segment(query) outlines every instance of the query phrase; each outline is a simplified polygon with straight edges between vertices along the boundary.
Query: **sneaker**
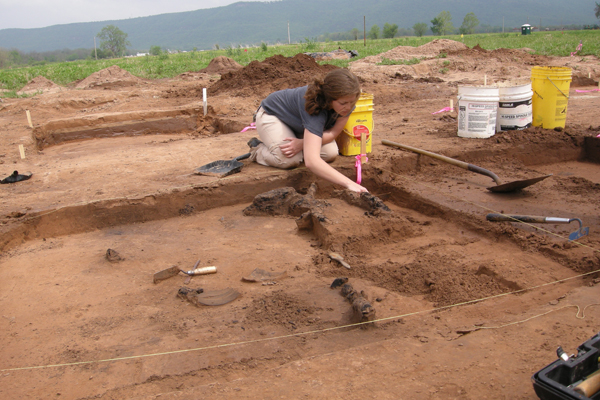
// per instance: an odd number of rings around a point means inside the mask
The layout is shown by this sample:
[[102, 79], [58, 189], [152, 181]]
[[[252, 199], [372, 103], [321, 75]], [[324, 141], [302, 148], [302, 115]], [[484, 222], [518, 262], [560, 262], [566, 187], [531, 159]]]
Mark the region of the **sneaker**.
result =
[[254, 137], [253, 136], [247, 143], [250, 148], [254, 148], [258, 146], [258, 145], [262, 143], [258, 138]]

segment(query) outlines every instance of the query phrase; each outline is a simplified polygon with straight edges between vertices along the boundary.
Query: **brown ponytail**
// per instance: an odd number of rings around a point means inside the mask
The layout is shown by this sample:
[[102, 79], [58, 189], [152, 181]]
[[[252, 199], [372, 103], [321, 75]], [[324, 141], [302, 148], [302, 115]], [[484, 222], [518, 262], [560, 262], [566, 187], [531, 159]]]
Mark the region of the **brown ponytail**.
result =
[[353, 73], [346, 69], [339, 68], [332, 71], [327, 74], [323, 80], [317, 78], [309, 85], [305, 95], [305, 110], [311, 115], [316, 115], [322, 110], [327, 109], [331, 109], [331, 105], [332, 101], [346, 96], [353, 95], [359, 96], [361, 91], [358, 79]]

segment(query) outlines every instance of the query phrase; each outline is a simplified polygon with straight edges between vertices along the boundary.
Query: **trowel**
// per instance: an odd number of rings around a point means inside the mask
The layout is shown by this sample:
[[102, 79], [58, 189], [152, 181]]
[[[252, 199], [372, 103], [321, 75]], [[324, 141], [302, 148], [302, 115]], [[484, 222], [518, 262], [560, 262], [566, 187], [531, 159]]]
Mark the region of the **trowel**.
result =
[[336, 261], [340, 263], [343, 266], [348, 269], [351, 269], [351, 267], [344, 259], [339, 253], [333, 252], [329, 252], [328, 255], [331, 259]]
[[567, 224], [576, 221], [579, 223], [579, 229], [571, 233], [569, 236], [570, 241], [576, 240], [584, 236], [589, 235], [589, 227], [582, 228], [582, 221], [578, 218], [565, 218], [547, 217], [537, 216], [515, 215], [511, 215], [492, 213], [486, 216], [487, 220], [496, 222], [501, 221], [533, 223]]

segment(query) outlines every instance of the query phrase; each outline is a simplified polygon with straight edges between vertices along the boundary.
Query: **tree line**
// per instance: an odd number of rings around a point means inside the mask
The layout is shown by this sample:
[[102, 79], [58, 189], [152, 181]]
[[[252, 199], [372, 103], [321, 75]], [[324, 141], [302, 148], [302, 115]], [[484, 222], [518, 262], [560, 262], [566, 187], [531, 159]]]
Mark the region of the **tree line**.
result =
[[[376, 24], [372, 25], [370, 29], [364, 33], [368, 39], [391, 38], [405, 36], [416, 36], [420, 37], [430, 32], [434, 35], [442, 36], [455, 33], [464, 34], [471, 34], [483, 32], [488, 33], [501, 32], [503, 27], [494, 27], [487, 25], [480, 25], [479, 20], [473, 12], [468, 13], [464, 18], [460, 27], [456, 30], [452, 23], [452, 17], [449, 11], [443, 11], [431, 20], [431, 26], [424, 22], [420, 22], [413, 25], [412, 29], [403, 28], [399, 28], [397, 24], [384, 23], [383, 29]], [[359, 29], [354, 28], [348, 32], [326, 33], [317, 37], [316, 40], [323, 41], [332, 40], [357, 40], [363, 37]]]
[[[430, 21], [431, 27], [424, 22], [420, 22], [413, 25], [412, 29], [399, 28], [396, 24], [384, 23], [383, 30], [376, 24], [372, 25], [368, 32], [364, 32], [368, 39], [391, 38], [398, 36], [416, 36], [420, 37], [424, 35], [430, 30], [433, 35], [440, 36], [457, 33], [463, 35], [485, 32], [486, 33], [491, 33], [503, 31], [503, 28], [486, 25], [480, 25], [479, 21], [474, 12], [467, 13], [464, 17], [461, 26], [457, 29], [453, 26], [451, 13], [448, 11], [443, 11]], [[350, 31], [343, 33], [327, 33], [318, 37], [317, 40], [358, 40], [360, 32], [356, 27]], [[600, 3], [595, 2], [594, 14], [596, 18], [600, 19]], [[570, 25], [562, 28], [571, 29], [581, 29], [585, 27], [574, 25]]]
[[[431, 27], [424, 22], [420, 22], [413, 25], [412, 30], [404, 29], [400, 32], [398, 26], [395, 24], [384, 23], [383, 30], [377, 25], [372, 25], [370, 29], [366, 34], [367, 38], [371, 39], [386, 38], [392, 38], [396, 36], [416, 36], [420, 37], [426, 34], [430, 30], [435, 35], [443, 36], [449, 34], [455, 33], [456, 30], [451, 22], [452, 17], [449, 11], [443, 11], [431, 20]], [[476, 32], [476, 29], [479, 25], [479, 21], [474, 13], [470, 12], [464, 17], [462, 25], [458, 29], [458, 33], [463, 34], [472, 34]], [[351, 31], [358, 31], [356, 28]]]

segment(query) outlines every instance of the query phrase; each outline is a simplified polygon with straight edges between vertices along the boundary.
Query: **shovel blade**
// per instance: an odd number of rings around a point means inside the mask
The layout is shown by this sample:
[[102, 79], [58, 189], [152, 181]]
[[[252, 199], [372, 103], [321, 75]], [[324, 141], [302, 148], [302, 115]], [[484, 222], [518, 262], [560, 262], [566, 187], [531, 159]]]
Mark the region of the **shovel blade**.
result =
[[210, 291], [205, 291], [202, 293], [197, 295], [197, 302], [204, 305], [213, 306], [223, 305], [228, 303], [236, 299], [240, 296], [239, 292], [231, 288], [227, 288], [229, 289]]
[[200, 167], [196, 169], [194, 173], [198, 175], [205, 175], [209, 176], [224, 177], [236, 173], [240, 172], [244, 164], [239, 161], [250, 157], [251, 153], [247, 153], [237, 157], [232, 160], [221, 160], [215, 161]]
[[223, 177], [239, 172], [240, 172], [244, 164], [238, 161], [234, 160], [219, 160], [200, 167], [195, 170], [195, 174], [201, 175]]
[[551, 174], [544, 176], [522, 180], [515, 181], [506, 183], [491, 187], [486, 188], [493, 192], [510, 192], [514, 191], [530, 186], [543, 180], [553, 175]]
[[586, 228], [582, 228], [574, 232], [569, 235], [569, 240], [571, 241], [576, 240], [584, 236], [590, 235], [589, 234], [589, 227], [584, 227]]

